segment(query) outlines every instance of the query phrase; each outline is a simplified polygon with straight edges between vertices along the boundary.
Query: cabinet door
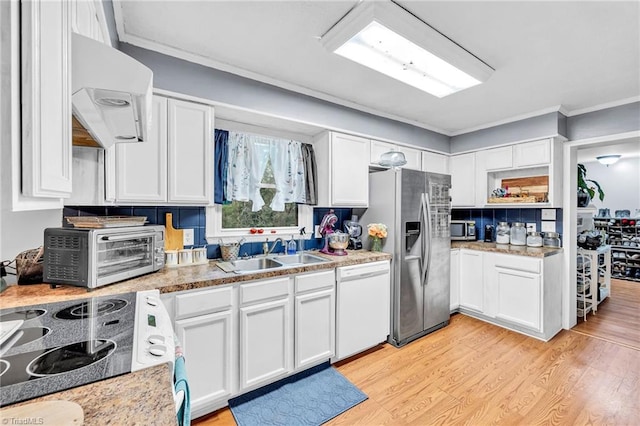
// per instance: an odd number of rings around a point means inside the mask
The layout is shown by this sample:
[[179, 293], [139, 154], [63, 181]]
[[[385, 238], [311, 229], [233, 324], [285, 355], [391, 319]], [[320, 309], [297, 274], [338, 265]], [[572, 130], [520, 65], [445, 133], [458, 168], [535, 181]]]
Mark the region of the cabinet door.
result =
[[488, 171], [504, 169], [508, 169], [513, 167], [513, 150], [511, 146], [502, 147], [486, 150], [481, 152], [483, 156], [484, 169]]
[[459, 300], [460, 307], [474, 310], [481, 313], [483, 309], [484, 287], [482, 253], [474, 251], [461, 250], [460, 253]]
[[396, 149], [401, 152], [405, 154], [405, 156], [407, 163], [403, 168], [411, 169], [416, 170], [422, 170], [422, 155], [421, 151], [416, 149], [405, 147], [398, 146]]
[[70, 197], [72, 190], [71, 90], [70, 8], [68, 1], [50, 0], [21, 1], [22, 85], [21, 99], [22, 103], [22, 193], [30, 197]]
[[232, 394], [232, 378], [234, 374], [234, 370], [232, 361], [235, 342], [232, 336], [232, 317], [231, 310], [175, 321], [175, 328], [176, 334], [182, 345], [188, 369], [191, 405], [193, 411], [201, 410], [213, 402], [226, 398]]
[[368, 191], [369, 181], [368, 176], [369, 154], [369, 140], [363, 138], [333, 133], [331, 140], [331, 202], [332, 206], [368, 207]]
[[168, 201], [173, 202], [200, 204], [209, 204], [213, 199], [213, 133], [212, 129], [213, 111], [209, 106], [180, 100], [168, 99]]
[[545, 140], [522, 143], [514, 145], [514, 167], [520, 167], [542, 165], [548, 165], [551, 160], [551, 146], [550, 139], [543, 139]]
[[541, 324], [541, 276], [538, 274], [514, 270], [496, 266], [494, 278], [497, 294], [494, 295], [496, 303], [496, 317], [537, 331], [542, 331]]
[[456, 155], [450, 157], [451, 182], [452, 182], [451, 192], [452, 202], [452, 207], [471, 207], [475, 205], [475, 153]]
[[335, 290], [331, 289], [295, 296], [295, 368], [297, 369], [312, 365], [324, 360], [328, 360], [334, 355], [335, 341]]
[[445, 155], [441, 154], [434, 153], [426, 151], [422, 151], [422, 170], [426, 172], [445, 174], [449, 174], [449, 157]]
[[151, 131], [147, 141], [140, 143], [124, 143], [116, 144], [116, 197], [118, 202], [167, 202], [167, 98], [154, 95], [152, 106], [152, 120]]
[[451, 250], [450, 269], [450, 310], [453, 311], [457, 310], [459, 308], [460, 300], [460, 254], [459, 250]]
[[373, 140], [371, 140], [370, 145], [370, 163], [373, 165], [378, 165], [382, 154], [391, 150], [395, 147], [394, 145], [389, 143]]
[[287, 298], [240, 308], [240, 388], [244, 390], [286, 375], [291, 371], [292, 336], [290, 310], [290, 299]]

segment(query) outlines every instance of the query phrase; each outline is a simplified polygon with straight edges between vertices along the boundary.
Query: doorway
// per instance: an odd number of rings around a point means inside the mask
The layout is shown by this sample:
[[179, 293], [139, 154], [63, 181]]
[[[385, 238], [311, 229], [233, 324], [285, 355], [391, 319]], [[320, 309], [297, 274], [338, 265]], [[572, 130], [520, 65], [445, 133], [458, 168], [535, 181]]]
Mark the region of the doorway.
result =
[[[563, 297], [563, 328], [622, 344], [639, 349], [640, 345], [640, 322], [640, 282], [627, 281], [612, 279], [611, 296], [601, 303], [596, 315], [588, 314], [586, 322], [578, 320], [576, 309], [576, 263], [577, 247], [575, 243], [577, 236], [577, 163], [585, 163], [587, 157], [592, 156], [592, 169], [597, 169], [600, 165], [593, 162], [597, 156], [626, 148], [624, 157], [632, 158], [629, 162], [635, 169], [633, 176], [640, 181], [640, 131], [616, 135], [568, 142], [564, 146], [564, 165], [563, 181], [566, 191], [563, 198], [564, 206], [563, 217], [565, 225], [564, 246], [566, 255]], [[604, 204], [597, 199], [590, 205], [597, 213], [600, 208], [604, 208], [608, 201], [613, 202], [612, 194], [639, 185], [635, 180], [626, 185], [619, 178], [610, 180], [601, 177], [605, 196]], [[630, 205], [626, 207], [633, 216], [640, 206]], [[613, 217], [615, 210], [624, 210], [617, 205], [609, 210]], [[607, 201], [605, 183], [609, 187], [610, 197]], [[623, 197], [618, 203], [625, 203], [629, 201]], [[629, 203], [637, 203], [635, 199]]]

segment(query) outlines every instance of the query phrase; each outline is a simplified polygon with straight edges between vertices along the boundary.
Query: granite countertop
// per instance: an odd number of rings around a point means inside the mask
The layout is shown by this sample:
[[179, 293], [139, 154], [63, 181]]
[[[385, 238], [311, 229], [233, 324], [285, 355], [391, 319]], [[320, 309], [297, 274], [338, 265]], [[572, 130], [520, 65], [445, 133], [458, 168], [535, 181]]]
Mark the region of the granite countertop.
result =
[[[237, 274], [224, 272], [216, 266], [218, 261], [213, 259], [206, 264], [181, 267], [166, 267], [162, 270], [154, 273], [98, 288], [90, 292], [83, 288], [67, 286], [63, 286], [53, 289], [47, 284], [23, 285], [12, 285], [0, 295], [0, 308], [6, 308], [47, 303], [155, 289], [159, 289], [161, 293], [166, 293], [273, 277], [278, 276], [353, 265], [391, 259], [391, 254], [358, 250], [360, 251], [348, 251], [348, 256], [331, 256], [313, 251], [313, 254], [326, 258], [329, 262], [254, 273]], [[11, 405], [11, 407], [38, 401], [53, 400], [66, 400], [78, 403], [84, 409], [85, 425], [117, 424], [147, 424], [149, 419], [154, 419], [154, 424], [175, 424], [175, 418], [173, 396], [171, 389], [172, 380], [168, 364], [159, 366], [81, 386]]]
[[564, 252], [562, 248], [540, 247], [534, 247], [520, 246], [497, 244], [493, 242], [471, 241], [451, 241], [451, 249], [459, 249], [461, 248], [474, 250], [491, 252], [523, 256], [532, 257], [546, 257]]
[[52, 290], [48, 284], [18, 285], [9, 286], [0, 296], [0, 308], [6, 308], [71, 300], [98, 296], [102, 296], [157, 289], [162, 293], [166, 293], [266, 278], [353, 265], [391, 259], [391, 254], [380, 252], [372, 252], [360, 250], [354, 251], [349, 250], [347, 256], [332, 256], [316, 252], [312, 254], [326, 258], [329, 262], [251, 273], [241, 273], [225, 272], [216, 266], [219, 260], [211, 260], [206, 264], [181, 267], [166, 267], [157, 272], [97, 288], [89, 292], [85, 288], [66, 286], [61, 286]]
[[[170, 364], [163, 364], [157, 366], [78, 387], [39, 397], [5, 407], [15, 407], [36, 402], [62, 400], [74, 402], [80, 405], [83, 409], [85, 426], [113, 424], [149, 424], [150, 419], [154, 425], [177, 425], [172, 387], [172, 373]], [[44, 424], [47, 424], [47, 419], [43, 418]], [[0, 409], [0, 418], [3, 413]]]

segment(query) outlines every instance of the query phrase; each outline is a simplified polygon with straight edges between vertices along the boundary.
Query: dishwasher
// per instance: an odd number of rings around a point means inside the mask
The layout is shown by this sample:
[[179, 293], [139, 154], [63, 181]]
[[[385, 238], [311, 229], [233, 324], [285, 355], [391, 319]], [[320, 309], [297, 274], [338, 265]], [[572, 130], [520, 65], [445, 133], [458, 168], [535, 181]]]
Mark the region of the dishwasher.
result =
[[390, 261], [381, 261], [358, 265], [338, 267], [336, 276], [337, 282], [336, 354], [334, 361], [340, 360], [375, 346], [387, 340], [390, 330]]

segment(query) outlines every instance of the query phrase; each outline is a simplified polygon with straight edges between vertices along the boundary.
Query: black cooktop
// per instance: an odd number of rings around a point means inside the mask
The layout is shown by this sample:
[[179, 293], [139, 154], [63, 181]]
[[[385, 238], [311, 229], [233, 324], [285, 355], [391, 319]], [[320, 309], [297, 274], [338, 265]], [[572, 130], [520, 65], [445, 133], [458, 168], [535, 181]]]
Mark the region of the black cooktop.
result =
[[0, 347], [0, 406], [6, 405], [130, 372], [132, 359], [136, 293], [129, 293], [120, 295], [99, 297], [0, 310], [0, 321], [24, 320], [22, 327]]

